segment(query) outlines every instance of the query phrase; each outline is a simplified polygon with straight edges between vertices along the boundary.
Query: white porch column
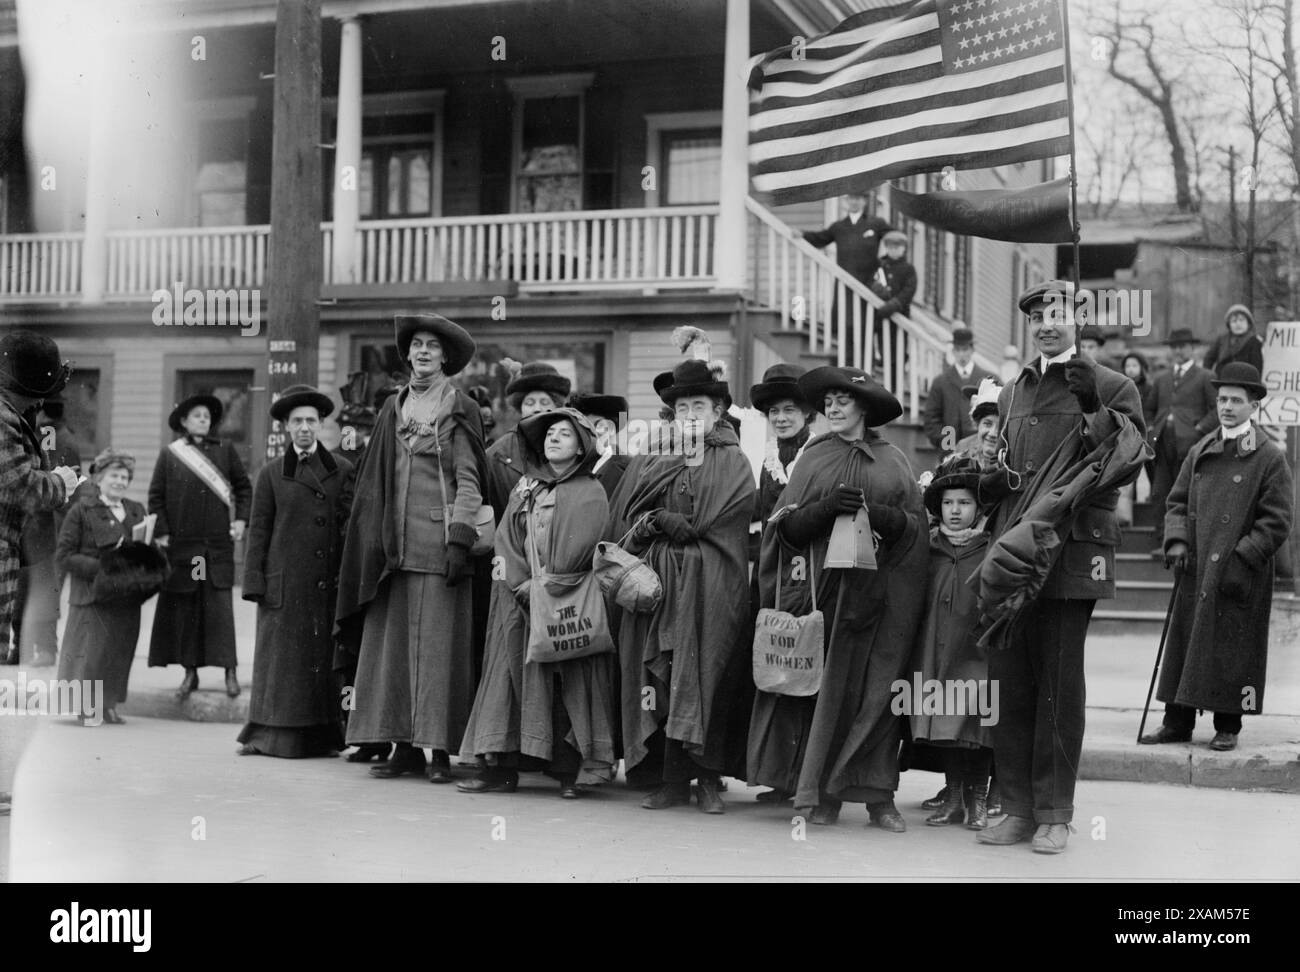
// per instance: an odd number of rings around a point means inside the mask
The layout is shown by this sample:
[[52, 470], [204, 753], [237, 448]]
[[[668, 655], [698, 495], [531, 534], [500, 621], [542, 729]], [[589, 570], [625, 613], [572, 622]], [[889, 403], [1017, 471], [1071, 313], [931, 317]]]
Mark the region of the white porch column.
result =
[[81, 278], [81, 301], [92, 305], [103, 300], [107, 279], [108, 257], [106, 236], [110, 219], [110, 204], [114, 196], [114, 178], [111, 155], [113, 134], [112, 121], [114, 117], [113, 87], [107, 74], [107, 58], [104, 52], [109, 45], [95, 45], [95, 52], [86, 67], [91, 95], [91, 114], [87, 146]]
[[362, 100], [361, 23], [355, 16], [342, 17], [333, 193], [332, 283], [347, 284], [359, 282], [359, 197], [362, 130]]
[[714, 262], [717, 290], [744, 290], [747, 250], [745, 201], [748, 191], [748, 90], [747, 86], [750, 34], [749, 0], [727, 0], [722, 127], [720, 209], [715, 244]]

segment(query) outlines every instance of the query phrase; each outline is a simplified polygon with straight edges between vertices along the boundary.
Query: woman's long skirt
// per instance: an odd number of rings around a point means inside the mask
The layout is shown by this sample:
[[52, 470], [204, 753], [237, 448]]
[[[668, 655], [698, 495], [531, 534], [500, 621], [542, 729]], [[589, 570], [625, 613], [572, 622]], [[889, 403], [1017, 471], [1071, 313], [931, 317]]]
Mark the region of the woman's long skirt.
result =
[[158, 597], [152, 630], [149, 657], [149, 666], [182, 665], [186, 667], [236, 668], [236, 639], [231, 589], [219, 590], [204, 581], [196, 591], [187, 593], [161, 592]]
[[615, 684], [616, 656], [612, 653], [547, 664], [526, 663], [529, 619], [504, 583], [493, 584], [484, 670], [462, 746], [462, 757], [487, 756], [492, 763], [506, 768], [538, 769], [563, 781], [574, 777], [579, 785], [607, 782], [613, 778], [618, 711]]
[[365, 615], [353, 698], [347, 726], [347, 744], [398, 742], [448, 752], [460, 745], [468, 721], [475, 690], [472, 642], [472, 591], [469, 579], [449, 588], [443, 575], [397, 571], [384, 581]]
[[60, 679], [103, 681], [103, 706], [115, 707], [126, 699], [128, 682], [140, 629], [140, 607], [135, 604], [119, 604], [106, 602], [88, 605], [71, 605], [64, 635], [58, 673]]

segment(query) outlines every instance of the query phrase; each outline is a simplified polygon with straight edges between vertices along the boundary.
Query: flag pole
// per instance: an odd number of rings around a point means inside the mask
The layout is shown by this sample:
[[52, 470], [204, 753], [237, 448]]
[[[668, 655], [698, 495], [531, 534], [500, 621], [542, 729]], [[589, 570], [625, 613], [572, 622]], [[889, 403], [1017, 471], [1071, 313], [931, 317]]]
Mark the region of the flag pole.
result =
[[1065, 76], [1069, 130], [1069, 157], [1070, 219], [1072, 231], [1073, 270], [1072, 279], [1076, 294], [1080, 289], [1080, 224], [1078, 219], [1076, 150], [1071, 47], [1070, 41], [1068, 0], [1060, 0]]

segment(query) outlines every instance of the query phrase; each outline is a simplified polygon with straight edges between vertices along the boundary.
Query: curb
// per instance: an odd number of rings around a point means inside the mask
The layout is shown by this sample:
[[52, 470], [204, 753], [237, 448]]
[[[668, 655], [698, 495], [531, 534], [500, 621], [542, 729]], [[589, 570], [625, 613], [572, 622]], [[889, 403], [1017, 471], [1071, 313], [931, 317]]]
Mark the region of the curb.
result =
[[249, 706], [247, 689], [234, 699], [229, 698], [223, 690], [205, 690], [200, 688], [194, 692], [183, 702], [177, 701], [174, 691], [144, 690], [130, 690], [127, 699], [118, 707], [121, 715], [198, 722], [220, 722], [243, 725], [248, 722]]

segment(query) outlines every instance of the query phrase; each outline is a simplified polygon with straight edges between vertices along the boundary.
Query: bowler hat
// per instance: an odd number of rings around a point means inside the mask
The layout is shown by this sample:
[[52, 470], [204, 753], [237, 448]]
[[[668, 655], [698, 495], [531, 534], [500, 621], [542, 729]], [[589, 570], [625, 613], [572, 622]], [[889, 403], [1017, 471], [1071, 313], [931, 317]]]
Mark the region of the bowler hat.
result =
[[1172, 330], [1164, 343], [1171, 346], [1178, 344], [1195, 344], [1199, 343], [1197, 337], [1190, 328], [1180, 327]]
[[72, 371], [71, 363], [62, 361], [57, 344], [47, 336], [24, 330], [17, 330], [4, 334], [0, 339], [0, 384], [26, 397], [41, 398], [54, 395], [65, 387]]
[[940, 516], [941, 504], [943, 493], [946, 489], [964, 488], [969, 489], [975, 497], [978, 505], [979, 486], [981, 476], [978, 462], [972, 458], [959, 455], [947, 460], [940, 465], [931, 481], [924, 490], [923, 501], [927, 510], [936, 517]]
[[1104, 345], [1107, 339], [1107, 335], [1103, 329], [1096, 325], [1085, 325], [1080, 330], [1078, 336], [1078, 341], [1088, 340], [1092, 340], [1096, 342], [1100, 345]]
[[196, 406], [204, 406], [208, 408], [210, 415], [210, 430], [215, 429], [221, 420], [224, 412], [224, 407], [220, 400], [214, 396], [205, 394], [198, 394], [190, 397], [177, 404], [169, 415], [168, 424], [173, 431], [179, 432], [183, 431], [182, 422]]
[[580, 393], [572, 394], [567, 402], [569, 407], [584, 415], [594, 415], [618, 423], [628, 410], [628, 400], [620, 396], [594, 393]]
[[795, 364], [781, 363], [770, 367], [764, 372], [761, 382], [752, 386], [750, 390], [751, 405], [756, 409], [764, 412], [780, 401], [791, 400], [800, 406], [807, 406], [798, 386], [798, 380], [807, 370]]
[[311, 386], [303, 384], [292, 386], [284, 391], [272, 405], [270, 411], [272, 418], [278, 421], [285, 422], [294, 409], [306, 406], [315, 407], [322, 419], [332, 413], [334, 407], [331, 399]]
[[402, 361], [407, 362], [412, 337], [419, 332], [429, 332], [436, 336], [441, 346], [443, 355], [442, 370], [443, 375], [453, 375], [464, 369], [471, 359], [476, 349], [475, 341], [463, 327], [437, 314], [395, 315], [395, 339]]
[[855, 396], [862, 403], [868, 428], [882, 426], [902, 415], [902, 406], [892, 393], [868, 374], [859, 369], [850, 367], [823, 366], [811, 370], [799, 379], [799, 387], [805, 398], [816, 411], [824, 413], [824, 396], [831, 391], [845, 391]]
[[728, 383], [717, 378], [714, 372], [707, 363], [693, 358], [681, 362], [670, 371], [658, 374], [653, 381], [653, 388], [667, 405], [673, 405], [679, 398], [687, 396], [707, 396], [723, 399], [725, 408], [730, 399]]
[[1260, 381], [1260, 373], [1255, 366], [1245, 362], [1231, 362], [1222, 366], [1211, 383], [1216, 389], [1225, 386], [1234, 386], [1243, 388], [1256, 399], [1262, 399], [1267, 393], [1269, 389]]
[[1083, 302], [1086, 298], [1086, 291], [1080, 290], [1077, 294], [1072, 282], [1057, 279], [1042, 282], [1031, 287], [1022, 293], [1018, 299], [1019, 309], [1024, 313], [1028, 314], [1031, 306], [1037, 303], [1044, 302], [1055, 299], [1062, 300], [1072, 300], [1076, 305]]
[[558, 400], [566, 400], [571, 389], [570, 379], [560, 374], [553, 365], [543, 362], [530, 362], [523, 365], [518, 374], [508, 383], [505, 391], [507, 398], [517, 408], [520, 401], [530, 392], [541, 391]]
[[954, 329], [952, 333], [952, 344], [954, 348], [963, 347], [974, 347], [974, 335], [971, 329], [963, 327], [959, 327]]

